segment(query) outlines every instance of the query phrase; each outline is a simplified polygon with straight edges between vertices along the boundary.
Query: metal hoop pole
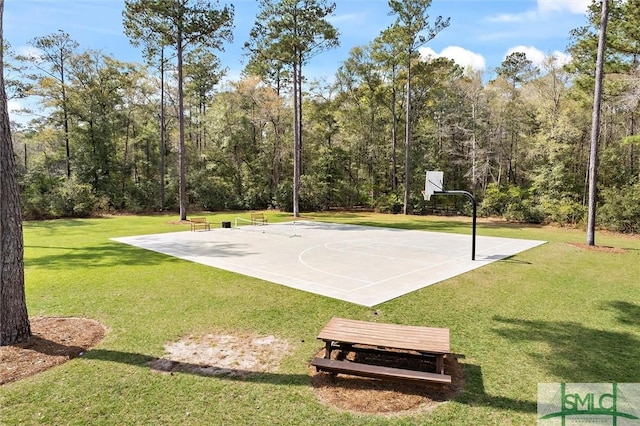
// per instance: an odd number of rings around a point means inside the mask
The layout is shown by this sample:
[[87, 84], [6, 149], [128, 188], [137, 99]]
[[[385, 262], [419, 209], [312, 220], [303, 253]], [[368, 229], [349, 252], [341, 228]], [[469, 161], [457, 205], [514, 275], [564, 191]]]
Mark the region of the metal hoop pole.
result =
[[470, 193], [466, 191], [460, 190], [453, 190], [451, 191], [435, 191], [433, 195], [464, 195], [471, 200], [473, 207], [472, 232], [472, 253], [471, 260], [475, 262], [476, 244], [477, 206], [477, 202], [475, 197]]

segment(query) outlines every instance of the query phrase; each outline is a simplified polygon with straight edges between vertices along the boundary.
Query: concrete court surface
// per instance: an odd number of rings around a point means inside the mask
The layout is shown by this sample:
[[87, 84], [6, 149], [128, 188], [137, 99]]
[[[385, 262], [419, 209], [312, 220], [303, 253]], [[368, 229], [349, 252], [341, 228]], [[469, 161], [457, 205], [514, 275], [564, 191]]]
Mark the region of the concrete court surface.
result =
[[477, 236], [475, 261], [471, 261], [471, 236], [455, 234], [303, 221], [293, 223], [213, 229], [209, 231], [179, 232], [117, 238], [112, 240], [168, 255], [265, 280], [297, 289], [370, 307], [543, 244], [543, 241]]

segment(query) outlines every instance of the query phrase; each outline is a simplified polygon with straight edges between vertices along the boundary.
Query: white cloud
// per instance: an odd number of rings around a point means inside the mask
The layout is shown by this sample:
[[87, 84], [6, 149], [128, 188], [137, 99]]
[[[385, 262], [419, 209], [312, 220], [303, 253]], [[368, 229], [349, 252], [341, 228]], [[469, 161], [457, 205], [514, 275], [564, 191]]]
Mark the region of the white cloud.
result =
[[560, 12], [567, 11], [571, 13], [580, 14], [586, 13], [588, 7], [591, 3], [591, 0], [537, 0], [538, 10], [542, 12]]
[[40, 49], [30, 46], [22, 46], [17, 49], [17, 53], [22, 56], [32, 59], [41, 59], [43, 55], [43, 53]]
[[532, 21], [536, 20], [538, 17], [537, 11], [530, 11], [517, 14], [502, 14], [493, 16], [488, 19], [490, 22], [503, 23], [516, 23]]
[[20, 110], [22, 107], [19, 101], [15, 100], [8, 100], [7, 104], [9, 113]]
[[512, 14], [502, 14], [493, 16], [489, 18], [489, 22], [512, 23], [529, 22], [541, 20], [548, 16], [549, 14], [566, 12], [574, 14], [585, 14], [592, 0], [537, 0], [537, 5], [535, 9], [520, 13]]
[[521, 45], [510, 48], [505, 54], [503, 59], [513, 53], [517, 52], [521, 52], [525, 54], [528, 60], [530, 60], [534, 65], [541, 68], [545, 61], [548, 56], [553, 56], [556, 60], [558, 65], [563, 65], [568, 63], [571, 59], [570, 55], [556, 50], [556, 51], [550, 53], [546, 53], [532, 46], [525, 46]]
[[14, 122], [21, 123], [25, 122], [26, 120], [19, 112], [23, 105], [17, 100], [7, 100], [7, 107], [10, 120]]
[[430, 48], [424, 47], [420, 49], [420, 55], [422, 59], [431, 58], [437, 58], [442, 57], [450, 59], [456, 62], [460, 66], [464, 68], [469, 67], [477, 71], [483, 71], [486, 67], [486, 62], [484, 56], [458, 46], [448, 46], [439, 53], [437, 53]]

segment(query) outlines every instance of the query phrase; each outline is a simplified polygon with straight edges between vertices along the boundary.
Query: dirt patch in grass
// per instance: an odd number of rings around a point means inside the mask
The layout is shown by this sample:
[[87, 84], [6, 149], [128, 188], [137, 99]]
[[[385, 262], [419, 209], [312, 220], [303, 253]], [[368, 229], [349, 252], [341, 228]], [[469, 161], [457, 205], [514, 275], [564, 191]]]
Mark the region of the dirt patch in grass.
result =
[[272, 373], [278, 370], [281, 360], [289, 351], [289, 344], [285, 341], [272, 336], [238, 336], [222, 334], [209, 334], [204, 336], [190, 336], [165, 345], [166, 355], [149, 363], [150, 367], [154, 370], [165, 373], [183, 372], [208, 376], [219, 375], [227, 375], [240, 378], [257, 373]]
[[38, 317], [30, 319], [32, 337], [27, 341], [19, 344], [0, 347], [0, 385], [25, 378], [46, 370], [81, 355], [102, 340], [106, 332], [105, 327], [93, 320], [82, 318]]
[[585, 243], [568, 243], [571, 245], [582, 249], [601, 252], [614, 253], [625, 253], [628, 251], [626, 249], [607, 246], [590, 245]]

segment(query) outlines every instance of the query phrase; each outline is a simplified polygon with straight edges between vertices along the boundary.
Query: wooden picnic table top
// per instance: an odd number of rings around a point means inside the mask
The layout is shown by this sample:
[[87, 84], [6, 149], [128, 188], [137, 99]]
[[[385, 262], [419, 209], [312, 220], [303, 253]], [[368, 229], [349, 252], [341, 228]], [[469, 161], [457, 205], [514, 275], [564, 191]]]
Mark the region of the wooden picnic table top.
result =
[[376, 323], [333, 317], [319, 333], [318, 339], [328, 342], [336, 342], [348, 344], [356, 344], [404, 350], [410, 350], [433, 354], [446, 354], [450, 353], [449, 329], [418, 326], [401, 325], [382, 323]]

